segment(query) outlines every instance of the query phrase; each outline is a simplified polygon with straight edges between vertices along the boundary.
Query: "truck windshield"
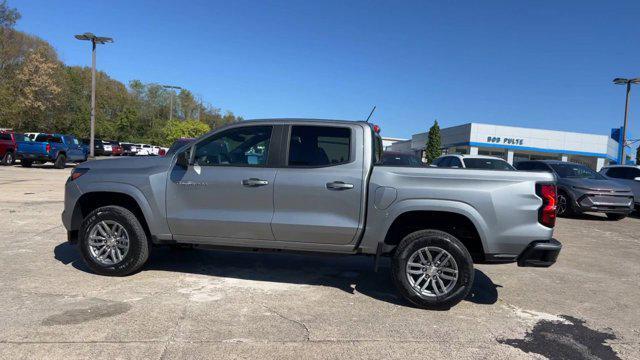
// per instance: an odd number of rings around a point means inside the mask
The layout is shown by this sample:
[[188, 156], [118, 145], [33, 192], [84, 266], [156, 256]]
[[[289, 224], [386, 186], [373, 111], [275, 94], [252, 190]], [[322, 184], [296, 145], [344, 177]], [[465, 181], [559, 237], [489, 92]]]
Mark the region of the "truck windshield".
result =
[[577, 178], [599, 180], [606, 180], [603, 176], [591, 169], [584, 165], [579, 164], [565, 163], [554, 163], [548, 165], [555, 171], [560, 178]]
[[480, 158], [464, 158], [465, 167], [468, 169], [479, 169], [502, 170], [515, 170], [515, 168], [507, 162], [503, 160], [498, 159]]

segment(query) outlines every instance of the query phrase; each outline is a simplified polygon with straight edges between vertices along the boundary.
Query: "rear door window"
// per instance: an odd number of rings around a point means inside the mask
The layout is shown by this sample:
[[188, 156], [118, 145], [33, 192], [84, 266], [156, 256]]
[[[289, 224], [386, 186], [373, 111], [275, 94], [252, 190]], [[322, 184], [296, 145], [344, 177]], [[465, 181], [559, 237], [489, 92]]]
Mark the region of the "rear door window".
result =
[[314, 126], [292, 126], [289, 142], [289, 146], [288, 165], [292, 167], [310, 167], [333, 166], [350, 162], [351, 158], [351, 129], [344, 127]]
[[503, 160], [496, 159], [482, 158], [465, 158], [464, 160], [466, 168], [471, 169], [477, 169], [500, 170], [515, 170], [509, 163]]
[[463, 167], [462, 163], [458, 157], [451, 157], [451, 158], [450, 162], [449, 167], [456, 167], [461, 168]]
[[438, 167], [450, 167], [452, 157], [449, 156], [447, 157], [442, 158], [438, 165]]
[[515, 165], [515, 166], [518, 170], [527, 171], [529, 171], [533, 169], [533, 163], [529, 162], [520, 162]]
[[636, 177], [640, 177], [640, 169], [628, 167], [623, 167], [619, 168], [613, 168], [610, 170], [617, 170], [618, 176], [615, 176], [615, 177], [624, 179], [631, 180], [635, 179]]

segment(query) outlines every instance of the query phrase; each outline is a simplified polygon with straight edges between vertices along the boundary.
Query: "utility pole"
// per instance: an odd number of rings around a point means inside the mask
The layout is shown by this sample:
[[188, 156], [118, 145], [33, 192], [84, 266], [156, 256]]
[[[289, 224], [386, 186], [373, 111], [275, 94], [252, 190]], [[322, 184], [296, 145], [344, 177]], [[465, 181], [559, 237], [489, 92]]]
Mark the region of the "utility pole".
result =
[[91, 93], [91, 103], [90, 126], [90, 152], [89, 156], [92, 158], [94, 157], [94, 150], [95, 128], [95, 105], [96, 101], [95, 97], [96, 87], [96, 45], [99, 44], [112, 43], [114, 39], [107, 37], [100, 37], [88, 32], [80, 35], [75, 35], [75, 39], [86, 41], [91, 41], [92, 45], [92, 70]]
[[162, 85], [162, 87], [167, 89], [171, 89], [170, 98], [170, 116], [169, 120], [171, 121], [172, 120], [173, 110], [173, 105], [174, 89], [178, 89], [181, 90], [182, 88], [178, 86], [170, 85]]
[[622, 132], [621, 146], [622, 148], [621, 155], [620, 164], [624, 165], [626, 159], [625, 156], [626, 136], [627, 132], [629, 104], [630, 96], [631, 84], [636, 84], [640, 83], [640, 78], [627, 79], [623, 78], [614, 78], [613, 83], [619, 85], [626, 85], [626, 96], [624, 118], [624, 122]]

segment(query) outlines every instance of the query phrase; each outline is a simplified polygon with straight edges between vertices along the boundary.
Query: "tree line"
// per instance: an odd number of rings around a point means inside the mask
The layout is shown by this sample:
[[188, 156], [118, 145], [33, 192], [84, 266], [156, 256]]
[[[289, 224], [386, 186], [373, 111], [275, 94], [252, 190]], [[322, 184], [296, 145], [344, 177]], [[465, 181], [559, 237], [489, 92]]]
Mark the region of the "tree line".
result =
[[[91, 67], [68, 66], [62, 63], [52, 45], [37, 36], [16, 30], [14, 26], [21, 16], [17, 9], [9, 7], [6, 0], [0, 0], [0, 128], [8, 128], [24, 132], [45, 132], [73, 134], [80, 138], [88, 138], [89, 133], [91, 83]], [[167, 146], [177, 138], [198, 136], [216, 127], [243, 119], [228, 111], [223, 114], [220, 109], [200, 102], [190, 90], [183, 89], [175, 93], [159, 84], [149, 83], [133, 80], [127, 85], [108, 76], [105, 72], [99, 71], [96, 75], [96, 138], [142, 143], [151, 143]], [[169, 114], [173, 95], [173, 115]]]

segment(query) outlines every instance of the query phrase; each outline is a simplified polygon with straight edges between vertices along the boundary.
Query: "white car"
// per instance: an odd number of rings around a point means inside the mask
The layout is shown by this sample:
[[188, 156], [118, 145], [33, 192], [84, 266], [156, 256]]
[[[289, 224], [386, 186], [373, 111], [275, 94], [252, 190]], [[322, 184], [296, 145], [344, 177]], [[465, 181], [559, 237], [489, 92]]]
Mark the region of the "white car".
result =
[[152, 150], [151, 145], [145, 144], [137, 144], [136, 146], [137, 150], [136, 155], [139, 156], [148, 156], [152, 154]]
[[443, 155], [432, 162], [431, 167], [439, 167], [460, 168], [473, 169], [496, 170], [516, 170], [513, 166], [503, 159], [498, 157], [479, 155], [468, 155], [453, 154], [449, 155]]
[[155, 155], [155, 156], [159, 155], [160, 149], [162, 149], [158, 146], [152, 146], [151, 149], [151, 155]]
[[106, 141], [102, 141], [103, 146], [105, 154], [106, 153], [108, 153], [108, 155], [111, 155], [112, 151], [113, 153], [113, 148], [111, 143]]

